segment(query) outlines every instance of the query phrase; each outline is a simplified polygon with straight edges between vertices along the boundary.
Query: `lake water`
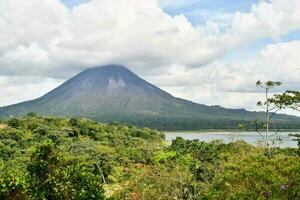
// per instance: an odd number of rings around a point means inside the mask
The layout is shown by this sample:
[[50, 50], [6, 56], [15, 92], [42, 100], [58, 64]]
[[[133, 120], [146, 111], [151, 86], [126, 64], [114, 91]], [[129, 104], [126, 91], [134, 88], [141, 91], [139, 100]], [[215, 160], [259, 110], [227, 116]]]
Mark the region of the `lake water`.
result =
[[[197, 139], [200, 141], [205, 141], [207, 142], [215, 140], [221, 140], [225, 143], [228, 143], [233, 142], [239, 140], [243, 140], [250, 144], [258, 146], [261, 144], [262, 138], [257, 132], [206, 132], [200, 131], [202, 132], [192, 131], [178, 131], [174, 132], [165, 132], [166, 139], [167, 141], [171, 141], [177, 138], [177, 137], [181, 137], [188, 140], [193, 140]], [[279, 134], [281, 139], [283, 139], [279, 142], [278, 143], [277, 141], [275, 146], [283, 148], [284, 147], [290, 147], [294, 148], [298, 147], [296, 141], [293, 141], [293, 138], [288, 135], [292, 133], [295, 134], [295, 132], [280, 132]]]

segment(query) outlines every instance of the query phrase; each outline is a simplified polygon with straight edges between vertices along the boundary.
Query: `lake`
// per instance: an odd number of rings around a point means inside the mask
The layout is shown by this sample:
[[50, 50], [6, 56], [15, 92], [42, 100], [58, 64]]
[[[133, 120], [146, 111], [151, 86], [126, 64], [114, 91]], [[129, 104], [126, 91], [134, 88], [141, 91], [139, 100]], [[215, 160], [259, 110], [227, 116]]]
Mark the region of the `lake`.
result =
[[[177, 138], [177, 137], [181, 137], [188, 140], [193, 140], [198, 139], [199, 141], [203, 141], [207, 142], [215, 140], [221, 140], [225, 143], [228, 143], [233, 142], [239, 140], [243, 140], [250, 144], [258, 146], [261, 144], [262, 138], [257, 132], [213, 132], [207, 131], [209, 132], [201, 131], [178, 131], [174, 132], [165, 132], [166, 139], [167, 141], [171, 141]], [[290, 147], [294, 148], [298, 147], [297, 142], [292, 140], [294, 139], [288, 135], [292, 133], [294, 134], [295, 132], [280, 132], [281, 142], [277, 142], [276, 146], [282, 148], [286, 147]]]

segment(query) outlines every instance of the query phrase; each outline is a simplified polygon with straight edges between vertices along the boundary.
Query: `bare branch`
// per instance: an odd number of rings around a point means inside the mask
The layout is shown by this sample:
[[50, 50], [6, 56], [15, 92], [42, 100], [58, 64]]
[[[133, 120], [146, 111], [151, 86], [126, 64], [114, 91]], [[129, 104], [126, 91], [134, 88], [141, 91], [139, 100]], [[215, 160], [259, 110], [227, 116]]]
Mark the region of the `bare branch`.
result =
[[276, 113], [277, 112], [281, 109], [279, 108], [273, 112], [272, 113], [272, 114], [269, 119], [271, 120], [275, 115]]

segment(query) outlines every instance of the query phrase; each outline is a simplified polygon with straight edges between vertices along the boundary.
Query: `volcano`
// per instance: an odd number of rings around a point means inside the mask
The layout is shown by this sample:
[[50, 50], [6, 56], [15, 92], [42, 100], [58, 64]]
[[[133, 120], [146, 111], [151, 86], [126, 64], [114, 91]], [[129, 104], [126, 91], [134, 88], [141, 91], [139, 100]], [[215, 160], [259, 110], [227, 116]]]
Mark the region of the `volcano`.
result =
[[[249, 124], [256, 119], [263, 120], [264, 115], [260, 112], [250, 112], [243, 109], [229, 109], [218, 106], [208, 106], [191, 102], [183, 99], [177, 98], [144, 80], [129, 70], [125, 67], [118, 65], [105, 65], [107, 66], [96, 67], [85, 70], [48, 93], [37, 99], [13, 105], [0, 108], [0, 117], [5, 118], [12, 117], [23, 116], [30, 112], [34, 112], [46, 116], [86, 117], [103, 122], [112, 122], [127, 123], [142, 126], [147, 126], [155, 128], [172, 130], [177, 129], [200, 129], [204, 128], [208, 129], [212, 128], [216, 129], [233, 128], [241, 123], [245, 123]], [[276, 121], [280, 126], [285, 127], [292, 128], [300, 124], [299, 118], [292, 116], [280, 114], [275, 116]]]

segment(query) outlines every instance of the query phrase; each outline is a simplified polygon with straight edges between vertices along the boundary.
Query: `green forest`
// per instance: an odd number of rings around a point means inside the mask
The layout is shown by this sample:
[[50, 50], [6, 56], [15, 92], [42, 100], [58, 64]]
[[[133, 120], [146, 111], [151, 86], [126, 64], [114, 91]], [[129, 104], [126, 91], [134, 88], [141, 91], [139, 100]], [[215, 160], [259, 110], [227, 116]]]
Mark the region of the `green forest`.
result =
[[94, 199], [126, 199], [130, 200], [157, 199], [196, 199], [202, 200], [215, 199], [300, 199], [300, 149], [287, 148], [283, 149], [273, 148], [269, 154], [265, 148], [252, 146], [242, 141], [228, 144], [217, 141], [207, 143], [194, 140], [190, 141], [178, 138], [170, 144], [165, 142], [163, 133], [147, 128], [138, 128], [130, 125], [110, 124], [99, 123], [85, 118], [73, 119], [39, 116], [31, 112], [27, 117], [12, 119], [0, 122], [0, 199]]

